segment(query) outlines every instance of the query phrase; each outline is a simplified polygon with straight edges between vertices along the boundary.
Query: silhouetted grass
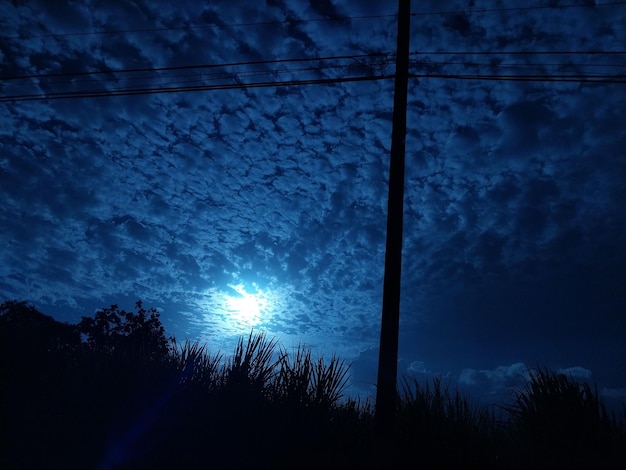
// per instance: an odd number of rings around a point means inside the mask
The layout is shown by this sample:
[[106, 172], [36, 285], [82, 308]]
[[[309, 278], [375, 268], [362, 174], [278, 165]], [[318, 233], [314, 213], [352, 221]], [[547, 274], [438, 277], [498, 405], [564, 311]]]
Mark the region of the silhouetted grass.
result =
[[496, 468], [498, 453], [495, 442], [497, 431], [495, 417], [486, 410], [472, 407], [468, 399], [457, 390], [451, 391], [448, 385], [444, 385], [440, 378], [436, 377], [422, 385], [415, 379], [411, 380], [406, 378], [402, 381], [397, 414], [397, 437], [400, 447], [399, 453], [406, 455], [412, 449], [419, 447], [424, 449], [425, 456], [435, 460], [434, 468], [446, 468], [473, 467], [477, 465], [481, 468]]
[[219, 384], [220, 374], [220, 365], [223, 355], [220, 353], [212, 355], [206, 351], [206, 344], [201, 344], [197, 341], [193, 343], [187, 340], [180, 347], [173, 337], [170, 352], [170, 362], [174, 369], [180, 376], [179, 382], [181, 386], [186, 383], [200, 384], [208, 391]]
[[289, 355], [286, 351], [282, 350], [277, 364], [279, 370], [272, 385], [272, 394], [280, 403], [329, 408], [336, 405], [342, 396], [349, 379], [349, 365], [333, 355], [328, 363], [321, 357], [316, 360], [312, 359], [312, 351], [300, 344], [293, 355]]
[[[265, 334], [253, 333], [239, 339], [232, 356], [208, 352], [204, 344], [171, 341], [165, 350], [157, 318], [144, 314], [130, 315], [115, 308], [107, 309], [98, 322], [80, 322], [90, 328], [91, 341], [81, 341], [79, 325], [62, 325], [22, 303], [0, 304], [0, 329], [2, 454], [0, 468], [156, 469], [161, 468], [372, 468], [372, 451], [374, 447], [374, 408], [371, 403], [342, 397], [349, 378], [349, 365], [335, 356], [314, 358], [311, 350], [300, 344], [291, 355]], [[403, 379], [399, 390], [394, 440], [397, 468], [463, 468], [504, 469], [581, 468], [606, 469], [621, 468], [626, 459], [626, 434], [622, 422], [608, 415], [597, 391], [564, 375], [544, 369], [532, 369], [526, 385], [517, 392], [515, 402], [505, 408], [505, 419], [477, 406], [437, 378], [423, 384], [414, 379]], [[102, 336], [112, 326], [117, 336]], [[130, 336], [141, 339], [137, 348]]]
[[506, 408], [510, 415], [512, 431], [518, 443], [517, 449], [519, 458], [524, 458], [528, 465], [534, 468], [610, 468], [611, 463], [621, 462], [626, 465], [626, 442], [623, 424], [609, 416], [603, 403], [598, 394], [597, 389], [592, 389], [589, 384], [576, 382], [572, 377], [544, 368], [529, 369], [530, 377], [525, 386], [516, 392], [515, 402]]

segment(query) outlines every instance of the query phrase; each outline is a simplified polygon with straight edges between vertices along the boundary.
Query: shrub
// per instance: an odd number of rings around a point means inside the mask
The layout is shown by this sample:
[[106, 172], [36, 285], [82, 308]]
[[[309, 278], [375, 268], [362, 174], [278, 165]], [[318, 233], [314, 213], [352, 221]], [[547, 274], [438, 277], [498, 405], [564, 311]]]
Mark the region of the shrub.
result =
[[154, 308], [144, 309], [141, 301], [137, 301], [135, 305], [136, 313], [120, 310], [116, 303], [109, 307], [98, 311], [93, 318], [85, 317], [78, 323], [78, 328], [86, 343], [91, 349], [102, 353], [131, 355], [152, 359], [161, 359], [166, 356], [169, 350], [164, 328], [160, 321], [160, 313]]
[[169, 360], [179, 378], [179, 384], [184, 385], [189, 384], [198, 385], [205, 391], [214, 391], [217, 387], [220, 381], [221, 373], [220, 365], [223, 357], [221, 353], [211, 355], [206, 350], [206, 344], [202, 345], [197, 341], [193, 343], [187, 340], [183, 344], [179, 346], [175, 338], [171, 338]]
[[342, 397], [348, 382], [349, 364], [333, 355], [328, 363], [321, 356], [315, 361], [312, 357], [312, 351], [300, 343], [291, 357], [286, 351], [282, 350], [278, 361], [279, 371], [273, 386], [273, 394], [278, 401], [285, 404], [302, 405], [324, 409], [329, 409], [337, 404]]
[[460, 465], [467, 466], [478, 465], [482, 468], [493, 468], [497, 455], [494, 442], [494, 417], [486, 410], [472, 406], [467, 398], [457, 390], [451, 391], [448, 384], [443, 384], [440, 378], [434, 377], [431, 384], [427, 381], [423, 386], [415, 379], [403, 378], [397, 403], [397, 440], [402, 452], [413, 452], [409, 449], [418, 449], [425, 456], [429, 456], [438, 462], [439, 468], [447, 468]]
[[524, 387], [517, 391], [513, 405], [506, 407], [510, 415], [514, 434], [518, 439], [520, 458], [527, 459], [527, 464], [534, 468], [614, 468], [612, 465], [625, 457], [626, 442], [620, 426], [608, 416], [604, 405], [597, 393], [597, 388], [592, 389], [589, 384], [576, 382], [572, 377], [544, 368], [529, 369], [529, 378]]

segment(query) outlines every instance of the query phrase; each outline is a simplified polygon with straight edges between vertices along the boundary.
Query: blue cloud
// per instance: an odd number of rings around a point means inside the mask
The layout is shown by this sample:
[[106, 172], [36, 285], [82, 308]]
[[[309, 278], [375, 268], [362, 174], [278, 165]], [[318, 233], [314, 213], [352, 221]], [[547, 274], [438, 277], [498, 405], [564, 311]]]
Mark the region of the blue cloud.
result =
[[[393, 80], [370, 82], [68, 100], [0, 103], [0, 185], [3, 203], [0, 212], [0, 288], [5, 296], [25, 298], [70, 319], [124, 298], [133, 303], [137, 296], [162, 308], [164, 321], [177, 335], [210, 339], [227, 349], [237, 330], [215, 300], [233, 284], [256, 284], [275, 299], [259, 326], [289, 343], [304, 337], [313, 345], [355, 358], [354, 381], [367, 388], [375, 367], [383, 283], [388, 167], [392, 124]], [[411, 79], [409, 87], [401, 321], [405, 367], [435, 372], [471, 370], [463, 376], [478, 382], [493, 379], [497, 366], [485, 358], [500, 353], [503, 365], [538, 358], [555, 361], [559, 348], [581, 367], [607, 378], [612, 357], [603, 348], [586, 363], [578, 345], [583, 338], [597, 347], [610, 337], [613, 350], [623, 350], [623, 340], [611, 336], [624, 322], [617, 318], [624, 300], [619, 280], [624, 265], [615, 256], [624, 246], [623, 116], [626, 100], [622, 85]], [[101, 7], [7, 5], [0, 53], [4, 76], [203, 64], [395, 51], [395, 4], [345, 1], [328, 2], [277, 1], [261, 8], [222, 1], [199, 9], [195, 4], [140, 6], [124, 1]], [[412, 17], [412, 71], [416, 73], [558, 73], [546, 56], [424, 55], [424, 51], [620, 50], [623, 39], [617, 8], [599, 7], [516, 12], [421, 14]], [[332, 63], [282, 64], [181, 71], [31, 79], [2, 83], [2, 95], [91, 88], [329, 77], [393, 72], [393, 59], [356, 59]], [[578, 55], [571, 59], [583, 71], [596, 70], [595, 57]], [[375, 16], [340, 21], [297, 21], [330, 16]], [[73, 34], [105, 30], [134, 32], [108, 34]], [[420, 9], [442, 10], [437, 2], [426, 3]]]

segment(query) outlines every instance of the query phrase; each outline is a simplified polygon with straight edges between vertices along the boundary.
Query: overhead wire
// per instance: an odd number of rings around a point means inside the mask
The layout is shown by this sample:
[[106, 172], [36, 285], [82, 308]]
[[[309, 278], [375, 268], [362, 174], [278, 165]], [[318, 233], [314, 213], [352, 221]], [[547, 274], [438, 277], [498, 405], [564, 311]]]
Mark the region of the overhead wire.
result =
[[[141, 86], [106, 89], [96, 89], [77, 91], [36, 93], [0, 96], [0, 102], [11, 102], [90, 98], [188, 92], [224, 90], [276, 87], [292, 87], [304, 85], [319, 85], [382, 80], [394, 78], [394, 74], [374, 75], [293, 80], [253, 82], [245, 82], [209, 84], [201, 84], [186, 86], [180, 86], [181, 82], [169, 83], [151, 87]], [[622, 84], [626, 84], [626, 75], [574, 74], [547, 75], [531, 74], [522, 75], [500, 74], [437, 73], [435, 73], [410, 73], [410, 78], [500, 81], [513, 81], [555, 83]], [[237, 75], [230, 78], [237, 79]]]
[[[290, 24], [360, 20], [397, 17], [397, 14], [380, 14], [382, 15], [336, 16], [321, 18], [310, 18], [306, 19], [288, 18], [281, 20], [237, 23], [209, 24], [188, 24], [183, 26], [173, 27], [145, 28], [110, 30], [86, 31], [63, 33], [54, 33], [12, 36], [8, 35], [0, 35], [0, 39], [28, 39], [57, 38], [77, 36], [141, 33], [206, 29], [265, 26]], [[558, 10], [573, 8], [593, 8], [626, 5], [626, 1], [615, 1], [595, 4], [574, 3], [555, 5], [533, 5], [529, 6], [476, 9], [471, 8], [467, 9], [424, 11], [411, 12], [411, 16], [416, 17], [441, 15], [475, 14], [520, 11], [527, 11], [551, 9]]]
[[595, 3], [591, 5], [582, 3], [575, 3], [555, 5], [541, 5], [512, 7], [507, 7], [480, 9], [450, 10], [446, 10], [422, 12], [412, 12], [412, 16], [448, 15], [459, 14], [493, 13], [498, 12], [525, 11], [552, 9], [556, 10], [560, 9], [575, 8], [591, 8], [611, 6], [617, 6], [626, 5], [626, 2], [622, 1], [614, 1], [616, 2]]
[[[0, 97], [0, 101], [17, 101], [37, 99], [55, 99], [63, 97], [84, 97], [109, 96], [154, 92], [164, 93], [166, 84], [173, 91], [194, 91], [198, 88], [205, 89], [215, 89], [235, 87], [240, 85], [254, 87], [256, 83], [243, 83], [243, 80], [261, 76], [278, 77], [285, 74], [300, 75], [304, 73], [318, 74], [317, 78], [308, 76], [306, 80], [298, 80], [298, 83], [314, 83], [318, 80], [336, 78], [318, 76], [333, 70], [347, 70], [364, 67], [372, 71], [377, 70], [382, 71], [389, 63], [390, 54], [358, 54], [346, 56], [320, 57], [301, 59], [284, 59], [216, 64], [153, 68], [120, 69], [103, 71], [81, 72], [74, 75], [70, 73], [60, 73], [23, 75], [22, 84], [16, 77], [12, 77], [8, 87], [14, 93]], [[58, 89], [52, 91], [32, 93], [20, 93], [16, 90], [34, 87]], [[62, 91], [63, 86], [79, 87], [102, 84], [100, 89], [77, 89], [70, 91]], [[235, 85], [228, 83], [207, 84], [208, 81], [236, 81]], [[367, 77], [344, 77], [348, 81], [360, 80]], [[287, 80], [275, 81], [277, 86], [291, 83]], [[196, 73], [171, 74], [172, 71], [192, 71]], [[269, 64], [282, 66], [280, 67], [258, 68]], [[194, 87], [182, 87], [178, 85], [196, 83]], [[139, 86], [130, 86], [128, 82], [136, 82]], [[268, 86], [270, 81], [266, 79], [263, 86]], [[315, 65], [302, 66], [306, 63], [315, 63]], [[202, 70], [215, 70], [206, 74]], [[104, 75], [109, 75], [105, 78], [93, 78]], [[106, 85], [123, 85], [113, 87]], [[55, 80], [62, 77], [66, 80]]]
[[200, 29], [210, 29], [234, 27], [245, 27], [292, 24], [319, 22], [374, 19], [392, 17], [397, 17], [397, 14], [387, 14], [385, 15], [371, 15], [318, 18], [303, 19], [287, 18], [284, 20], [238, 23], [234, 23], [189, 25], [178, 27], [144, 28], [134, 29], [87, 31], [67, 33], [52, 33], [37, 35], [4, 36], [0, 35], [1, 39], [24, 39], [47, 38], [55, 38], [77, 36], [98, 35], [139, 33], [173, 31], [180, 31]]
[[626, 64], [611, 64], [607, 63], [593, 64], [578, 62], [537, 62], [529, 63], [497, 62], [492, 63], [486, 62], [443, 61], [414, 61], [409, 61], [409, 65], [415, 67], [419, 66], [424, 67], [449, 65], [453, 66], [474, 67], [494, 68], [524, 70], [538, 70], [553, 69], [576, 68], [580, 69], [587, 68], [626, 69]]
[[626, 71], [626, 61], [610, 63], [606, 61], [599, 63], [578, 61], [574, 62], [568, 61], [559, 61], [542, 62], [534, 61], [523, 62], [503, 61], [502, 57], [492, 58], [488, 61], [442, 60], [435, 60], [427, 57], [422, 59], [413, 59], [409, 61], [409, 66], [413, 69], [428, 71], [460, 68], [472, 70], [495, 72], [503, 70], [528, 73], [533, 71], [540, 76], [552, 76], [556, 73], [565, 74], [565, 73], [592, 78], [597, 76], [608, 77], [618, 76]]
[[250, 65], [258, 65], [297, 62], [323, 61], [328, 60], [355, 59], [370, 57], [379, 57], [392, 56], [392, 53], [370, 53], [368, 54], [345, 55], [318, 57], [310, 57], [287, 59], [274, 59], [250, 61], [246, 61], [218, 64], [205, 64], [176, 66], [115, 69], [91, 71], [69, 72], [19, 75], [13, 76], [0, 76], [0, 80], [14, 80], [32, 78], [42, 78], [72, 76], [85, 76], [116, 73], [162, 72], [167, 71], [216, 68], [219, 67], [228, 67]]
[[[156, 76], [148, 75], [143, 76], [119, 77], [69, 80], [45, 81], [46, 85], [64, 85], [85, 83], [83, 84], [119, 82], [149, 81], [179, 79], [189, 79], [187, 80], [168, 81], [169, 84], [173, 84], [199, 81], [232, 79], [235, 75], [235, 73], [223, 71], [221, 72], [177, 74]], [[291, 72], [296, 72], [317, 71], [344, 68], [347, 66], [335, 64], [315, 67], [302, 67], [265, 70], [260, 69], [237, 72], [236, 77], [250, 77], [266, 75], [276, 75]], [[3, 86], [6, 88], [16, 88], [29, 86], [31, 84], [25, 84], [10, 83]]]
[[626, 54], [626, 50], [609, 50], [605, 51], [601, 50], [554, 50], [524, 51], [506, 51], [508, 50], [492, 51], [483, 50], [475, 51], [461, 51], [446, 50], [442, 51], [414, 51], [409, 53], [410, 56], [421, 55], [509, 55], [514, 56], [537, 55], [622, 55]]
[[[0, 102], [9, 102], [108, 97], [155, 94], [206, 91], [227, 90], [240, 90], [256, 88], [281, 87], [292, 87], [304, 85], [336, 84], [341, 83], [384, 80], [394, 78], [395, 74], [374, 75], [295, 80], [277, 81], [225, 83], [211, 85], [139, 87], [77, 91], [40, 93], [5, 96], [0, 97]], [[476, 74], [410, 73], [409, 78], [499, 81], [511, 81], [557, 83], [620, 84], [626, 84], [626, 75], [589, 75], [583, 74], [537, 75]]]
[[[378, 80], [395, 76], [383, 72], [396, 55], [390, 52], [284, 59], [275, 59], [221, 63], [155, 67], [126, 68], [83, 71], [26, 74], [0, 77], [3, 90], [10, 88], [24, 89], [35, 86], [52, 89], [51, 91], [32, 93], [23, 92], [0, 96], [0, 102], [6, 102], [110, 96], [122, 96], [138, 94], [202, 91], [227, 89], [284, 86]], [[595, 83], [624, 83], [624, 74], [614, 73], [581, 73], [586, 67], [603, 67], [607, 69], [624, 68], [623, 64], [595, 63], [583, 63], [579, 58], [620, 57], [626, 55], [626, 51], [578, 50], [507, 51], [436, 50], [411, 52], [410, 67], [426, 70], [410, 74], [414, 78], [429, 78], [475, 80], [499, 80]], [[361, 66], [370, 70], [365, 75], [308, 77], [303, 79], [267, 80], [256, 82], [244, 82], [253, 77], [271, 76], [277, 77], [283, 74], [324, 74], [331, 70], [349, 69]], [[439, 56], [489, 56], [492, 62], [437, 60], [430, 58]], [[555, 57], [576, 56], [577, 63], [530, 61], [531, 56], [549, 56]], [[552, 6], [529, 6], [479, 10], [469, 10], [464, 12], [484, 12], [556, 8]], [[104, 88], [61, 90], [62, 86], [80, 87], [98, 83], [104, 84]], [[503, 57], [525, 57], [526, 63], [501, 63]], [[453, 73], [445, 68], [456, 67], [479, 69], [474, 73], [461, 72]], [[509, 73], [493, 73], [499, 70], [515, 70], [534, 73], [513, 74]], [[357, 19], [392, 16], [397, 15], [371, 15], [360, 17], [342, 17]], [[433, 14], [459, 13], [458, 9], [428, 13]], [[610, 2], [596, 6], [626, 5], [626, 2]], [[289, 66], [312, 62], [317, 64], [307, 67]], [[557, 8], [566, 8], [582, 6], [578, 4], [566, 4]], [[185, 74], [172, 74], [181, 71], [194, 72]], [[135, 32], [140, 30], [124, 30], [116, 32]], [[548, 73], [550, 68], [555, 68], [554, 73]], [[377, 68], [380, 74], [371, 74]], [[238, 24], [249, 27], [252, 23]], [[137, 86], [131, 86], [129, 82], [136, 82]], [[83, 33], [66, 33], [72, 36]], [[155, 28], [159, 31], [171, 28]], [[275, 65], [285, 66], [278, 70]], [[222, 83], [232, 80], [236, 83]], [[304, 22], [317, 20], [298, 20]], [[580, 70], [565, 71], [572, 68]]]
[[[41, 79], [67, 77], [80, 77], [102, 75], [166, 72], [188, 70], [198, 70], [233, 67], [267, 65], [309, 62], [318, 62], [334, 60], [384, 59], [391, 60], [394, 53], [387, 52], [376, 53], [285, 59], [277, 59], [206, 64], [159, 67], [125, 68], [90, 71], [63, 72], [18, 75], [8, 76], [0, 76], [0, 81], [12, 81], [30, 79]], [[502, 55], [506, 56], [525, 55], [575, 55], [579, 56], [590, 55], [626, 55], [626, 51], [573, 51], [421, 51], [410, 52], [410, 56], [449, 55]], [[504, 66], [504, 64], [469, 62], [457, 62], [458, 65], [474, 66], [479, 65], [494, 67], [495, 66]], [[626, 66], [626, 64], [590, 64], [576, 63], [580, 66], [598, 66], [615, 67]], [[570, 66], [574, 64], [566, 63], [537, 63], [529, 65], [544, 66]], [[319, 69], [344, 67], [350, 64], [332, 65], [325, 64], [307, 69]], [[415, 64], [421, 63], [426, 64], [438, 63], [443, 64], [453, 64], [453, 61], [423, 62], [413, 59], [410, 63]], [[375, 66], [383, 63], [352, 63], [351, 65]], [[506, 66], [526, 66], [530, 64], [506, 64]], [[63, 83], [61, 82], [48, 82], [52, 83]], [[72, 83], [77, 81], [73, 78]], [[135, 78], [125, 78], [130, 80]]]
[[557, 83], [576, 83], [615, 84], [626, 84], [626, 74], [622, 75], [542, 75], [514, 75], [458, 74], [444, 74], [428, 73], [420, 74], [410, 73], [409, 78], [452, 79], [464, 80], [505, 81], [511, 81]]
[[[264, 60], [165, 67], [148, 67], [128, 69], [114, 69], [72, 73], [68, 72], [60, 73], [32, 74], [4, 77], [3, 79], [10, 82], [10, 88], [19, 89], [36, 86], [45, 87], [57, 87], [66, 85], [77, 86], [98, 84], [122, 84], [126, 86], [114, 88], [108, 87], [95, 90], [73, 90], [75, 96], [87, 96], [107, 94], [113, 95], [142, 89], [148, 91], [154, 89], [154, 82], [158, 82], [162, 85], [179, 85], [183, 83], [196, 83], [200, 86], [207, 86], [210, 90], [214, 85], [207, 85], [206, 81], [227, 80], [237, 80], [240, 84], [242, 79], [263, 76], [277, 76], [288, 74], [316, 73], [320, 74], [335, 69], [343, 69], [348, 70], [360, 67], [382, 71], [390, 62], [392, 53], [370, 53], [325, 57]], [[29, 98], [41, 97], [44, 93], [19, 94], [15, 92], [10, 95], [0, 97], [0, 101], [16, 101]], [[50, 91], [45, 96], [65, 96], [65, 91]], [[128, 82], [140, 82], [139, 86], [128, 86]], [[196, 72], [187, 74], [171, 74], [180, 71]], [[141, 82], [150, 82], [143, 86]], [[315, 64], [308, 66], [301, 66], [306, 64]], [[55, 80], [61, 77], [65, 80]], [[271, 67], [277, 65], [281, 68]]]
[[[352, 60], [370, 58], [391, 58], [395, 55], [390, 52], [332, 56], [261, 60], [253, 61], [244, 61], [228, 63], [204, 64], [158, 67], [127, 68], [89, 71], [62, 72], [18, 75], [8, 76], [0, 76], [0, 81], [7, 81], [34, 78], [40, 79], [44, 78], [63, 77], [90, 76], [117, 73], [116, 74], [150, 72], [158, 72], [182, 70], [205, 69], [224, 67], [234, 67], [252, 65], [265, 65], [295, 62], [305, 62], [335, 60]], [[410, 52], [410, 56], [447, 55], [507, 55], [511, 56], [524, 55], [626, 55], [626, 50], [618, 51], [605, 51], [595, 50], [587, 51], [581, 50], [559, 51], [449, 51], [416, 51]]]
[[[74, 85], [78, 83], [86, 84], [101, 83], [143, 81], [153, 83], [157, 81], [162, 81], [161, 85], [178, 85], [186, 83], [202, 83], [208, 80], [239, 80], [243, 78], [259, 77], [264, 76], [277, 76], [289, 73], [314, 72], [319, 72], [323, 70], [339, 69], [350, 67], [351, 65], [339, 64], [315, 67], [304, 67], [262, 70], [248, 70], [236, 73], [230, 72], [215, 72], [208, 74], [201, 73], [181, 74], [158, 76], [127, 77], [121, 78], [117, 77], [87, 80], [58, 81], [46, 82], [45, 85], [66, 85], [70, 84]], [[6, 87], [23, 88], [31, 85], [10, 84]], [[145, 88], [145, 86], [127, 86], [123, 89], [138, 89]]]
[[0, 102], [30, 101], [39, 100], [58, 100], [56, 99], [107, 97], [184, 92], [219, 90], [242, 89], [277, 87], [292, 87], [298, 85], [329, 84], [352, 82], [374, 81], [394, 78], [394, 75], [374, 75], [370, 76], [361, 76], [351, 77], [318, 79], [262, 82], [209, 85], [204, 85], [185, 87], [165, 87], [134, 89], [108, 90], [95, 90], [84, 92], [71, 92], [49, 93], [4, 97], [0, 97]]

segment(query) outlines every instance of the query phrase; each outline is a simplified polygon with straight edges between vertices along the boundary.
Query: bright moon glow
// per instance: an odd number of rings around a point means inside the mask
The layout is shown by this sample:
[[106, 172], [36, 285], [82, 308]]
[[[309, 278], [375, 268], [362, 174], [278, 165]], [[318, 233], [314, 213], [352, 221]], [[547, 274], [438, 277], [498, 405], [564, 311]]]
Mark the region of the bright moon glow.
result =
[[217, 327], [220, 334], [228, 334], [237, 335], [249, 333], [252, 329], [271, 322], [276, 313], [284, 310], [283, 294], [277, 293], [275, 289], [263, 290], [255, 282], [249, 283], [237, 282], [221, 288], [215, 286], [202, 293], [201, 307], [204, 312], [201, 321], [205, 328], [211, 329]]
[[226, 305], [226, 309], [234, 321], [244, 327], [252, 327], [258, 324], [262, 319], [262, 314], [267, 310], [268, 304], [267, 298], [260, 289], [256, 288], [256, 293], [251, 294], [246, 291], [243, 285], [230, 285], [228, 286], [239, 295], [231, 296], [226, 296], [225, 300]]

